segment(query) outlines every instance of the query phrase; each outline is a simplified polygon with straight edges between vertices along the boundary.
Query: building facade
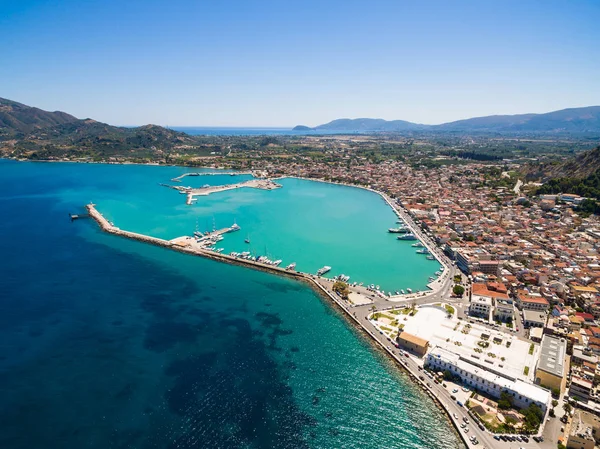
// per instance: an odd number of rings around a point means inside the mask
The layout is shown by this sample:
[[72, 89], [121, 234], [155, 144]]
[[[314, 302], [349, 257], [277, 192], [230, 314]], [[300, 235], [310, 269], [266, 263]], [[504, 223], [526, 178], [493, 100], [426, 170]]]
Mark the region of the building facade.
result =
[[543, 335], [541, 345], [541, 353], [535, 375], [536, 383], [551, 389], [559, 389], [561, 393], [564, 391], [567, 371], [566, 362], [566, 353], [567, 345], [566, 340], [562, 338], [558, 338], [548, 335]]
[[459, 378], [467, 385], [494, 398], [499, 398], [502, 391], [512, 396], [513, 404], [519, 408], [525, 408], [532, 404], [539, 406], [545, 414], [551, 399], [551, 395], [549, 391], [536, 385], [527, 383], [519, 379], [478, 364], [446, 349], [436, 346], [428, 354], [426, 360], [426, 366], [435, 371], [448, 371]]

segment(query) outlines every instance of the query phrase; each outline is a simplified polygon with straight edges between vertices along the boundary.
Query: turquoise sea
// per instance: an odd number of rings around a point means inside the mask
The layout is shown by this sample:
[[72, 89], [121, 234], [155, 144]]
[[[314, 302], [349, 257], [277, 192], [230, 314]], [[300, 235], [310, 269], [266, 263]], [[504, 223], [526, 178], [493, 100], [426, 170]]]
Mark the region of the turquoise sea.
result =
[[[91, 200], [121, 228], [170, 237], [214, 219], [218, 228], [236, 219], [243, 230], [222, 241], [232, 248], [242, 245], [247, 230], [256, 246], [268, 245], [268, 252], [287, 254], [295, 248], [289, 240], [267, 239], [275, 225], [315, 227], [320, 244], [310, 247], [303, 239], [296, 242], [304, 250], [293, 254], [298, 264], [327, 263], [360, 277], [344, 259], [321, 262], [323, 247], [337, 244], [337, 234], [347, 235], [348, 243], [371, 236], [366, 220], [353, 224], [363, 214], [378, 222], [376, 236], [387, 236], [380, 227], [391, 227], [384, 204], [376, 195], [353, 189], [288, 179], [278, 192], [234, 191], [199, 200], [196, 206], [186, 207], [184, 195], [157, 185], [187, 170], [175, 167], [24, 163], [0, 161], [0, 436], [1, 448], [461, 448], [460, 440], [435, 405], [337, 312], [305, 285], [268, 274], [182, 254], [102, 233], [91, 219], [70, 222], [67, 215]], [[208, 176], [193, 182], [225, 184], [238, 177]], [[306, 208], [316, 203], [324, 214], [313, 220]], [[275, 213], [278, 207], [293, 200], [285, 216]], [[354, 250], [346, 258], [365, 257], [364, 249]], [[346, 208], [331, 206], [331, 197], [348, 204]], [[397, 263], [415, 263], [412, 251]], [[336, 232], [329, 230], [331, 216], [337, 224]]]

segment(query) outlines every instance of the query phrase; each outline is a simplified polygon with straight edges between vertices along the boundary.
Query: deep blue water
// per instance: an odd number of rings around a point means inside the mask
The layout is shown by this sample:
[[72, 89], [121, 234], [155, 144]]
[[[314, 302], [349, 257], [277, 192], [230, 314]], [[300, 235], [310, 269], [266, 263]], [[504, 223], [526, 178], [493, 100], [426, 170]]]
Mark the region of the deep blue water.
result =
[[[0, 161], [0, 448], [374, 448], [461, 447], [457, 437], [437, 408], [334, 310], [303, 284], [267, 274], [181, 254], [102, 233], [91, 220], [69, 221], [67, 214], [81, 209], [81, 205], [99, 196], [117, 196], [122, 189], [121, 177], [142, 175], [134, 166], [113, 167], [97, 165], [17, 163]], [[147, 167], [147, 173], [164, 170], [175, 168]]]

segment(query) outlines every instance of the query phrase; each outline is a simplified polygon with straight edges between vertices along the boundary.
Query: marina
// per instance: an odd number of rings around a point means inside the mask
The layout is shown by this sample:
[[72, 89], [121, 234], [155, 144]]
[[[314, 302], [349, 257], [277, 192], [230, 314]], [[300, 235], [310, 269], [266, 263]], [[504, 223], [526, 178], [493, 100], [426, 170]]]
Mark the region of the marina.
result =
[[[206, 247], [203, 243], [206, 239], [210, 241], [223, 235], [241, 229], [236, 225], [210, 233], [202, 238], [196, 238], [187, 236], [169, 240], [155, 238], [119, 229], [103, 217], [96, 209], [94, 204], [86, 205], [89, 214], [98, 224], [103, 231], [151, 244], [228, 263], [244, 265], [257, 269], [285, 276], [291, 276], [310, 285], [318, 292], [330, 300], [345, 313], [347, 318], [361, 329], [401, 367], [409, 374], [446, 413], [450, 416], [449, 406], [441, 401], [433, 392], [427, 383], [418, 379], [419, 371], [419, 365], [410, 360], [405, 360], [403, 351], [397, 351], [396, 346], [389, 341], [377, 334], [376, 329], [367, 319], [372, 308], [364, 308], [372, 301], [366, 299], [370, 293], [375, 293], [378, 299], [373, 301], [384, 301], [393, 300], [391, 294], [385, 295], [380, 290], [380, 286], [371, 284], [368, 288], [354, 283], [350, 285], [351, 295], [365, 298], [353, 305], [347, 301], [343, 301], [333, 290], [333, 280], [321, 277], [333, 268], [329, 266], [324, 266], [317, 271], [317, 276], [295, 271], [295, 262], [284, 268], [280, 268], [281, 260], [271, 261], [263, 256], [257, 258], [251, 256], [249, 252], [225, 254], [221, 251]], [[443, 265], [441, 270], [435, 274], [439, 277], [429, 284], [431, 289], [429, 295], [433, 296], [449, 288], [451, 270], [445, 270]], [[345, 282], [349, 281], [349, 276], [339, 275], [333, 279]], [[412, 288], [406, 288], [409, 300], [413, 293]], [[392, 206], [393, 210], [400, 216], [401, 212]], [[366, 321], [359, 319], [358, 312]], [[467, 438], [461, 435], [467, 445]], [[422, 246], [430, 248], [425, 242]]]

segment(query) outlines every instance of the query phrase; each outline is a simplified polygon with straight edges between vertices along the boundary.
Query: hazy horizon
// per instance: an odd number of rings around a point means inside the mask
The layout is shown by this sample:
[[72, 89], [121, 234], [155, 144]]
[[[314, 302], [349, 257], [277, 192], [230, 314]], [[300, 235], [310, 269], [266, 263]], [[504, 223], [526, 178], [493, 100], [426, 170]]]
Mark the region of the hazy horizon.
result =
[[313, 126], [344, 117], [366, 117], [436, 124], [480, 116], [547, 112], [568, 108], [600, 104], [600, 28], [600, 1], [584, 0], [577, 3], [525, 1], [488, 2], [431, 0], [424, 2], [372, 1], [307, 1], [300, 4], [271, 1], [206, 3], [183, 0], [166, 5], [158, 1], [105, 2], [64, 0], [59, 7], [45, 0], [25, 0], [0, 6], [0, 46], [4, 64], [0, 65], [0, 96], [47, 110], [58, 110], [112, 124], [205, 127], [292, 127], [299, 124]]

